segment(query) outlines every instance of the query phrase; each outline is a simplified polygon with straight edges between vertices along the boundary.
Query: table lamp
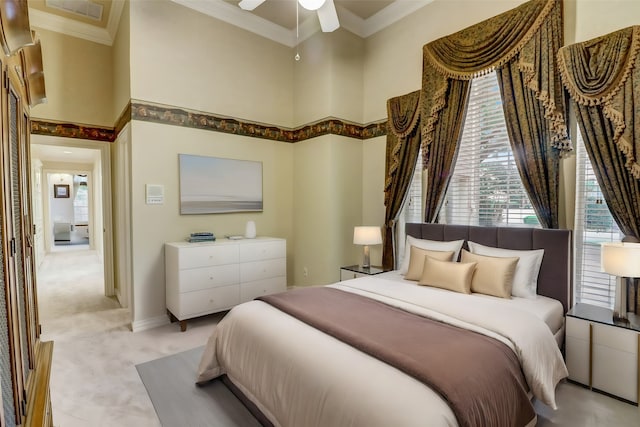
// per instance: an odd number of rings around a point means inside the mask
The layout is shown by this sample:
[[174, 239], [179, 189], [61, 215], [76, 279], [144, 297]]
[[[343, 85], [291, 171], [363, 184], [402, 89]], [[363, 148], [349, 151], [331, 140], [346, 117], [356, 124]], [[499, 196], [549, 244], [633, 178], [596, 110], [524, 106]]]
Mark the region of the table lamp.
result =
[[356, 226], [354, 229], [353, 243], [357, 245], [364, 245], [364, 255], [362, 267], [366, 268], [370, 267], [369, 245], [373, 245], [382, 244], [381, 228], [377, 226]]
[[627, 321], [627, 284], [628, 279], [640, 277], [640, 243], [614, 242], [601, 243], [601, 266], [603, 271], [612, 275], [618, 276], [620, 279], [617, 284], [616, 289], [614, 311], [614, 319], [622, 321]]

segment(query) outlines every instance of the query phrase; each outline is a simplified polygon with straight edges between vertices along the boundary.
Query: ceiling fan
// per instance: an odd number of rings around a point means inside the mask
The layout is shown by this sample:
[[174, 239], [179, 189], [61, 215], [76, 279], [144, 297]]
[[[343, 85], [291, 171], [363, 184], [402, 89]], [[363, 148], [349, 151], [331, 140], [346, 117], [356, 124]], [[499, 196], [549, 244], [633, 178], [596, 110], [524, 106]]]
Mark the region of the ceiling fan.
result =
[[[324, 32], [332, 32], [340, 27], [338, 17], [334, 3], [334, 0], [297, 0], [300, 5], [306, 9], [311, 11], [316, 10], [323, 33]], [[253, 10], [264, 2], [266, 0], [241, 0], [239, 3], [240, 8], [249, 11]]]

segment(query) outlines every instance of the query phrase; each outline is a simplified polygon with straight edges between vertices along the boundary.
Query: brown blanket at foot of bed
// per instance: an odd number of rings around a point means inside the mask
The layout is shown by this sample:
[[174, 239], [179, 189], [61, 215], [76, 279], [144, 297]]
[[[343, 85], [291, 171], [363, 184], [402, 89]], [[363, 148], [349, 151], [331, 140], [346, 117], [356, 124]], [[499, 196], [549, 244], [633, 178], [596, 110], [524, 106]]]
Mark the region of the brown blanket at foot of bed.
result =
[[518, 427], [525, 426], [534, 419], [535, 413], [527, 394], [528, 388], [516, 355], [504, 344], [492, 338], [419, 316], [365, 297], [336, 289], [320, 287], [291, 290], [287, 292], [258, 298], [286, 313], [398, 369], [424, 383], [440, 394], [450, 405], [461, 427], [474, 426], [511, 426]]

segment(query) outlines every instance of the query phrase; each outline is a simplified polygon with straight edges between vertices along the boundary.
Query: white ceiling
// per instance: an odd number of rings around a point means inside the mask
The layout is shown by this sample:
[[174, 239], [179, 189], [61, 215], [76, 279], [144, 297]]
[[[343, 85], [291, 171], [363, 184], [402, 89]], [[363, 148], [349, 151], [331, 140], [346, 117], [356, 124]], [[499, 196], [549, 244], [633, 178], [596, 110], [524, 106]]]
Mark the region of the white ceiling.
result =
[[75, 147], [61, 146], [32, 143], [31, 146], [31, 154], [32, 158], [37, 158], [44, 162], [76, 163], [89, 164], [93, 164], [100, 156], [100, 151], [96, 149], [81, 148]]
[[[267, 0], [253, 11], [245, 11], [238, 7], [239, 0], [170, 0], [177, 3], [257, 34], [287, 46], [292, 47], [319, 31], [320, 27], [316, 14], [300, 8], [300, 21], [299, 36], [296, 35], [295, 20], [295, 5], [294, 0]], [[334, 0], [341, 27], [363, 38], [368, 37], [432, 2], [434, 0]]]
[[[238, 7], [239, 0], [170, 0], [176, 3], [224, 21], [287, 46], [292, 47], [319, 31], [320, 27], [316, 14], [300, 7], [300, 20], [299, 37], [296, 36], [295, 0], [267, 0], [253, 11], [244, 11]], [[103, 4], [106, 16], [102, 21], [93, 23], [89, 20], [47, 6], [46, 0], [29, 0], [29, 15], [32, 26], [62, 33], [107, 45], [112, 45], [117, 31], [125, 0], [91, 0], [97, 3]], [[361, 37], [366, 38], [432, 2], [434, 0], [334, 0], [341, 27]]]

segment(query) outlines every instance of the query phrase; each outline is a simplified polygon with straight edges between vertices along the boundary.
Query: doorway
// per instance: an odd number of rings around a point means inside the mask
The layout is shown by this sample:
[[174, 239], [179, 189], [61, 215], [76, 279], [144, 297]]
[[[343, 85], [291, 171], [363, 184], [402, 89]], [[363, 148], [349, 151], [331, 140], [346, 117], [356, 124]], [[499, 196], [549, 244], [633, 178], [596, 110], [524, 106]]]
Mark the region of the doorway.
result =
[[44, 230], [49, 234], [53, 234], [52, 245], [49, 249], [50, 252], [59, 251], [62, 247], [75, 246], [74, 250], [95, 250], [91, 236], [94, 232], [93, 227], [93, 208], [90, 176], [90, 172], [69, 172], [59, 173], [46, 173], [47, 188], [54, 188], [49, 198], [49, 222], [52, 226], [52, 230]]
[[32, 204], [35, 230], [35, 243], [36, 267], [40, 268], [46, 256], [55, 252], [67, 252], [81, 250], [93, 251], [102, 267], [104, 283], [102, 287], [102, 296], [113, 297], [115, 293], [113, 275], [113, 249], [111, 207], [110, 147], [108, 143], [38, 135], [31, 135]]

